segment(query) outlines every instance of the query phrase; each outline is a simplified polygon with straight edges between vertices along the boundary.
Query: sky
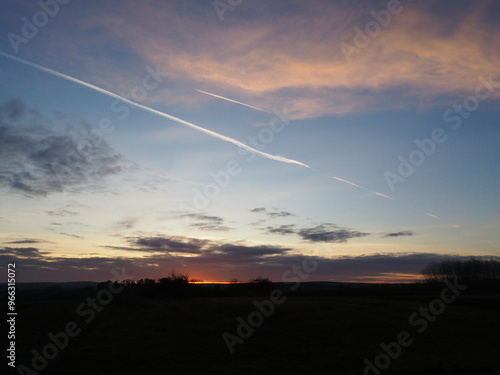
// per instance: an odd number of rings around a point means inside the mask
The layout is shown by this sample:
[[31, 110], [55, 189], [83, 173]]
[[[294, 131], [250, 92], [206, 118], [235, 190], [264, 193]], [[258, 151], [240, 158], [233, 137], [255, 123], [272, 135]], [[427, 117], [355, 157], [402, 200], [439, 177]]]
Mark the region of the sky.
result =
[[260, 276], [280, 281], [313, 260], [318, 269], [299, 277], [304, 281], [403, 282], [417, 280], [424, 265], [447, 258], [500, 257], [499, 141], [500, 89], [500, 1], [329, 1], [325, 0], [217, 1], [158, 1], [3, 0], [0, 7], [0, 267], [16, 262], [17, 282], [110, 280], [117, 269], [131, 279], [160, 278], [174, 271], [207, 281], [246, 280]]

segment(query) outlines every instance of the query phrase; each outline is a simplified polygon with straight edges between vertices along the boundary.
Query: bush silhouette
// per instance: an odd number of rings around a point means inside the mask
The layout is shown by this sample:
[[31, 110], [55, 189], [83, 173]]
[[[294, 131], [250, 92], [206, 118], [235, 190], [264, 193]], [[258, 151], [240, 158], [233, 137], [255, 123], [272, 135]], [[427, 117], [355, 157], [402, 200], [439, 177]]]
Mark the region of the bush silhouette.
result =
[[189, 295], [190, 291], [192, 290], [193, 284], [189, 284], [189, 277], [187, 274], [179, 273], [173, 271], [167, 276], [159, 279], [157, 284], [160, 294], [166, 295], [181, 296], [185, 296]]
[[269, 278], [259, 277], [258, 277], [253, 279], [249, 280], [249, 285], [252, 289], [260, 291], [265, 291], [271, 289], [273, 285], [273, 283]]
[[250, 283], [256, 284], [260, 284], [265, 285], [272, 284], [272, 281], [268, 278], [261, 277], [257, 277], [257, 278], [249, 280]]
[[189, 277], [187, 274], [177, 273], [174, 271], [172, 271], [169, 276], [159, 279], [160, 284], [169, 285], [184, 285], [189, 283]]

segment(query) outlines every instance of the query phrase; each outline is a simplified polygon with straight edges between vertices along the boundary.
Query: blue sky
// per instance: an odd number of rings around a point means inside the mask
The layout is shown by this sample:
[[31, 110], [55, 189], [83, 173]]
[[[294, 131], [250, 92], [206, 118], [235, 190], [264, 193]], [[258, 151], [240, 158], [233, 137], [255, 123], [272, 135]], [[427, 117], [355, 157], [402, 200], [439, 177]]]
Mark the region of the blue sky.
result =
[[[310, 280], [369, 281], [413, 281], [427, 263], [449, 257], [500, 257], [498, 124], [500, 91], [499, 4], [491, 1], [402, 2], [294, 1], [250, 2], [216, 9], [220, 2], [202, 1], [45, 1], [4, 1], [0, 6], [0, 193], [0, 223], [2, 230], [2, 267], [14, 260], [18, 265], [20, 281], [64, 281], [109, 279], [113, 267], [125, 267], [135, 278], [158, 278], [175, 269], [200, 279], [222, 281], [264, 276], [280, 282], [283, 273], [307, 257], [317, 257], [320, 266]], [[201, 127], [206, 132], [129, 104], [126, 99]], [[65, 78], [72, 77], [125, 98], [121, 100]], [[25, 61], [53, 70], [55, 74], [27, 65]]]

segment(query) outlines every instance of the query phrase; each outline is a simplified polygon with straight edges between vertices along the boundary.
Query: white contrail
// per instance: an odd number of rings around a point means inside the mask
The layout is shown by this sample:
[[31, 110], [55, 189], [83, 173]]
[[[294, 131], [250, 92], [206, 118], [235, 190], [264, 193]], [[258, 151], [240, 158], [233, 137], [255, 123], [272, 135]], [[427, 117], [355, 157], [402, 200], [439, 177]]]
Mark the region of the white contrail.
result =
[[159, 111], [138, 103], [132, 101], [114, 93], [78, 79], [42, 66], [9, 54], [4, 52], [0, 51], [0, 55], [50, 74], [76, 83], [94, 90], [106, 95], [113, 97], [137, 107], [189, 127], [221, 140], [235, 144], [239, 147], [264, 157], [270, 159], [286, 163], [296, 164], [307, 168], [312, 169], [310, 166], [295, 160], [286, 158], [282, 156], [269, 154], [253, 148], [239, 141], [204, 128], [189, 122], [168, 114]]
[[339, 181], [343, 182], [356, 187], [363, 190], [367, 191], [375, 195], [388, 199], [395, 201], [395, 199], [388, 196], [384, 194], [374, 191], [372, 191], [359, 185], [345, 179], [339, 177], [333, 176], [330, 177]]
[[383, 197], [387, 199], [389, 199], [395, 201], [395, 199], [391, 197], [381, 193], [374, 191], [370, 191], [374, 194], [378, 196]]
[[332, 176], [332, 178], [337, 180], [351, 185], [361, 189], [366, 190], [366, 189], [361, 186], [347, 180], [334, 176]]
[[201, 93], [225, 100], [231, 102], [245, 106], [256, 110], [271, 114], [273, 114], [273, 112], [268, 111], [251, 105], [241, 102], [225, 97], [211, 93], [205, 91], [199, 90], [195, 90]]

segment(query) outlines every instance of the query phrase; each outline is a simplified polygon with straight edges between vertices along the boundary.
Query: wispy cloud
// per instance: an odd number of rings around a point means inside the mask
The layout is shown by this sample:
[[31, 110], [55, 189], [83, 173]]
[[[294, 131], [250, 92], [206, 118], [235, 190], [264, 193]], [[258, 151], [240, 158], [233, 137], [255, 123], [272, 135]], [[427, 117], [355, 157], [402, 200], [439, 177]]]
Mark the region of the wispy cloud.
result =
[[251, 209], [250, 211], [254, 213], [263, 213], [271, 218], [286, 217], [295, 216], [295, 215], [287, 211], [281, 210], [274, 208], [272, 211], [267, 209], [263, 207], [259, 207], [257, 208]]
[[3, 243], [6, 244], [34, 244], [41, 243], [45, 242], [45, 241], [33, 239], [24, 239], [20, 240], [16, 240], [5, 242]]
[[217, 216], [213, 216], [202, 214], [197, 214], [191, 213], [193, 214], [185, 214], [181, 216], [194, 220], [196, 222], [189, 224], [189, 226], [198, 229], [202, 231], [216, 231], [214, 232], [223, 231], [228, 231], [233, 229], [224, 225], [224, 218]]
[[[1, 252], [0, 258], [1, 257], [6, 257], [4, 258], [12, 257], [16, 257], [25, 258], [25, 257], [33, 259], [42, 258], [44, 254], [44, 252], [42, 252], [38, 249], [33, 247], [22, 247], [18, 248], [8, 247], [4, 247]], [[3, 263], [6, 264], [8, 263]]]
[[386, 233], [382, 236], [385, 237], [397, 237], [410, 236], [414, 236], [414, 232], [412, 231], [400, 231], [396, 232], [392, 232]]
[[269, 234], [292, 235], [296, 235], [309, 242], [341, 243], [344, 243], [351, 239], [370, 235], [370, 233], [361, 232], [341, 227], [335, 224], [327, 223], [323, 223], [313, 227], [297, 229], [295, 224], [291, 224], [274, 226], [269, 226], [262, 228], [265, 233]]
[[60, 232], [59, 234], [75, 238], [79, 239], [83, 239], [83, 237], [78, 235], [66, 233], [64, 232]]
[[296, 233], [305, 240], [311, 242], [321, 242], [344, 243], [351, 239], [359, 237], [363, 237], [369, 235], [370, 233], [361, 232], [339, 227], [333, 224], [322, 224], [315, 227], [301, 229]]
[[286, 217], [295, 216], [295, 215], [289, 212], [285, 211], [279, 211], [275, 212], [271, 212], [265, 213], [272, 218], [282, 217]]
[[[51, 210], [45, 212], [50, 216], [61, 216], [74, 215], [78, 215], [79, 213], [79, 212], [66, 209], [62, 208], [63, 209]], [[51, 224], [54, 225], [62, 225], [57, 223], [55, 224]]]
[[130, 229], [134, 228], [136, 226], [138, 219], [136, 218], [129, 218], [122, 220], [115, 223], [115, 227], [119, 228]]
[[[351, 239], [370, 235], [373, 233], [366, 233], [342, 227], [336, 224], [328, 223], [322, 223], [312, 227], [298, 229], [296, 224], [269, 225], [265, 227], [259, 227], [267, 234], [294, 235], [294, 234], [309, 242], [319, 242], [344, 243]], [[282, 218], [296, 215], [286, 211], [278, 210], [275, 207], [272, 212], [264, 207], [258, 207], [250, 210], [251, 212], [264, 214], [272, 218]], [[259, 226], [265, 223], [267, 220], [263, 220], [254, 224]]]
[[[166, 8], [162, 11], [153, 6], [143, 10], [137, 22], [130, 22], [124, 28], [124, 21], [118, 21], [112, 12], [103, 12], [91, 22], [114, 35], [120, 35], [120, 40], [139, 51], [146, 62], [165, 64], [170, 73], [195, 87], [203, 86], [264, 108], [270, 102], [286, 102], [292, 116], [296, 118], [312, 118], [335, 114], [399, 108], [417, 108], [422, 101], [432, 98], [433, 105], [444, 105], [450, 96], [469, 92], [477, 76], [486, 72], [495, 72], [500, 64], [500, 55], [491, 49], [500, 35], [498, 25], [486, 21], [494, 2], [476, 2], [468, 8], [466, 14], [432, 12], [432, 6], [413, 2], [404, 5], [404, 11], [393, 16], [392, 23], [347, 63], [339, 46], [342, 41], [353, 43], [355, 26], [361, 27], [371, 20], [370, 7], [377, 11], [379, 2], [360, 7], [358, 3], [333, 2], [312, 0], [305, 2], [294, 2], [293, 9], [283, 0], [269, 4], [246, 4], [247, 13], [233, 14], [239, 25], [229, 33], [218, 25], [202, 22], [199, 14], [188, 5]], [[133, 2], [123, 2], [124, 12], [133, 12]], [[168, 50], [165, 40], [154, 38], [160, 29], [168, 40]], [[174, 95], [166, 90], [164, 100], [174, 101]], [[277, 12], [281, 5], [287, 12]], [[175, 37], [183, 34], [182, 42]], [[186, 95], [186, 102], [193, 98]]]
[[205, 259], [207, 262], [206, 266], [209, 266], [211, 262], [220, 262], [227, 263], [233, 261], [237, 262], [264, 257], [283, 254], [292, 249], [278, 246], [268, 245], [248, 245], [240, 243], [235, 243], [211, 240], [180, 236], [156, 235], [148, 237], [129, 237], [127, 240], [130, 246], [126, 247], [106, 246], [109, 248], [124, 251], [136, 251], [162, 254], [171, 256], [174, 255], [187, 258], [192, 258]]
[[178, 236], [166, 236], [156, 235], [158, 236], [128, 238], [128, 242], [133, 246], [133, 251], [159, 252], [168, 253], [178, 253], [195, 254], [200, 253], [201, 249], [206, 245], [207, 241], [197, 239]]
[[294, 224], [290, 224], [286, 225], [282, 225], [275, 227], [269, 226], [265, 228], [267, 234], [278, 234], [283, 235], [294, 234], [296, 233], [295, 226]]

